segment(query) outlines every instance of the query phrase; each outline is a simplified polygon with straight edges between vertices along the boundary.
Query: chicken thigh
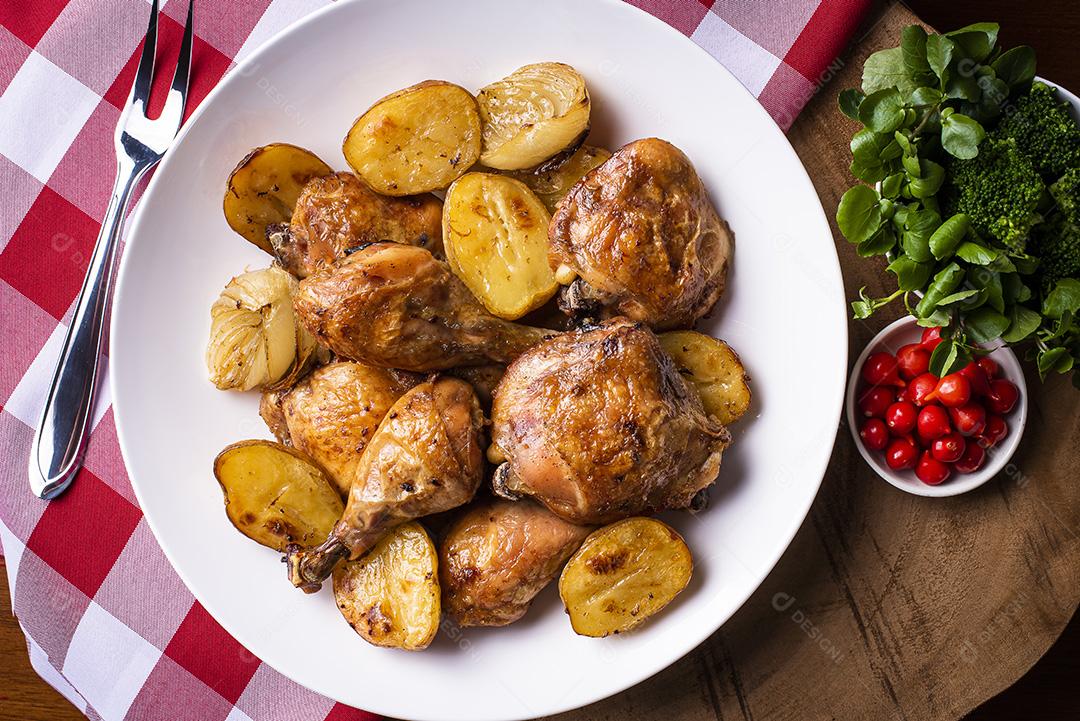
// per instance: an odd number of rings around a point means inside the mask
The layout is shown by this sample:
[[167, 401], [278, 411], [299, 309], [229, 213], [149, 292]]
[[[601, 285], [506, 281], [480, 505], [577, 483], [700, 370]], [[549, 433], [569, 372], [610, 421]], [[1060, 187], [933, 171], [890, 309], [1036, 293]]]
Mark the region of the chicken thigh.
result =
[[536, 345], [511, 364], [495, 392], [492, 413], [492, 445], [488, 452], [490, 461], [504, 463], [496, 470], [493, 486], [497, 494], [508, 497], [531, 496], [568, 522], [598, 525], [645, 512], [688, 507], [698, 492], [712, 484], [718, 475], [722, 453], [731, 439], [725, 427], [705, 414], [698, 394], [680, 374], [651, 331], [643, 325], [618, 317], [590, 330], [565, 333]]
[[288, 226], [276, 226], [268, 231], [268, 239], [283, 267], [298, 277], [306, 277], [321, 265], [345, 256], [348, 251], [364, 244], [384, 240], [424, 247], [441, 253], [441, 228], [442, 202], [433, 195], [394, 197], [380, 195], [351, 173], [340, 172], [308, 181], [300, 195]]
[[426, 249], [389, 242], [374, 243], [302, 280], [293, 302], [299, 320], [322, 343], [341, 356], [372, 365], [414, 371], [440, 370], [465, 365], [506, 363], [552, 332], [508, 322], [489, 314], [455, 275]]
[[314, 460], [327, 474], [343, 496], [348, 494], [363, 452], [386, 413], [401, 396], [420, 381], [420, 377], [409, 373], [378, 368], [350, 361], [338, 361], [316, 369], [288, 391], [264, 395], [259, 412], [280, 441], [288, 443]]
[[357, 466], [343, 516], [324, 543], [311, 549], [293, 545], [288, 548], [287, 561], [289, 579], [297, 586], [308, 592], [316, 592], [340, 559], [357, 559], [373, 546], [387, 531], [409, 520], [455, 508], [471, 500], [481, 482], [483, 461], [479, 435], [484, 420], [475, 395], [468, 383], [454, 378], [439, 378], [421, 383], [406, 393], [393, 405], [372, 437]]
[[440, 584], [443, 592], [443, 608], [460, 626], [501, 626], [514, 622], [524, 615], [534, 598], [559, 572], [562, 566], [584, 541], [592, 528], [567, 522], [533, 502], [489, 499], [465, 510], [452, 526], [441, 543], [439, 557]]
[[691, 162], [681, 151], [666, 141], [652, 138], [630, 142], [589, 173], [559, 203], [549, 227], [549, 259], [559, 282], [565, 284], [559, 304], [572, 315], [608, 318], [619, 314], [657, 328], [689, 327], [712, 308], [722, 294], [733, 248], [733, 235], [712, 204]]

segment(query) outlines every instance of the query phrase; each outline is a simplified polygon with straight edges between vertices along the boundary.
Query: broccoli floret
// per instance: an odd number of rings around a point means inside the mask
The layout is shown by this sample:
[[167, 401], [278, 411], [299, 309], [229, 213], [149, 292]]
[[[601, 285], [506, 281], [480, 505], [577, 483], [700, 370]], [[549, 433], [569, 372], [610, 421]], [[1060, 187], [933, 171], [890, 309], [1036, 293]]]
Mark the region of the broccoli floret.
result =
[[1043, 219], [1036, 209], [1045, 191], [1045, 185], [1030, 160], [1019, 151], [1015, 139], [987, 138], [979, 146], [979, 154], [971, 160], [954, 160], [949, 169], [945, 200], [949, 214], [962, 212], [968, 215], [973, 229], [983, 238], [992, 239], [1017, 252], [1024, 252], [1032, 226]]
[[1062, 278], [1080, 278], [1080, 168], [1073, 168], [1049, 188], [1057, 206], [1050, 214], [1046, 223], [1038, 226], [1035, 238], [1037, 253], [1040, 257], [1039, 274], [1045, 288], [1050, 289]]
[[1036, 81], [1028, 94], [1017, 98], [1014, 108], [1008, 110], [993, 134], [997, 137], [1009, 137], [1015, 139], [1021, 152], [1028, 156], [1042, 176], [1048, 180], [1059, 177], [1070, 168], [1080, 166], [1080, 126], [1072, 116], [1067, 105], [1057, 97], [1057, 89]]

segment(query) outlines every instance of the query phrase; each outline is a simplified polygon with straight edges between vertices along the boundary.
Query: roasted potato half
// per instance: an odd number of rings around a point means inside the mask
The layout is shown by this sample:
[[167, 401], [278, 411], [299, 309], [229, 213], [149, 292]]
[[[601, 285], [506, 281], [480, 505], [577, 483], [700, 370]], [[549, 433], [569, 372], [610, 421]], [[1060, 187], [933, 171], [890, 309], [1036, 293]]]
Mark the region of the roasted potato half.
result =
[[481, 123], [476, 99], [465, 89], [448, 82], [429, 80], [389, 95], [378, 101], [355, 122], [344, 140], [343, 153], [348, 163], [365, 182], [378, 192], [393, 196], [413, 195], [444, 188], [468, 170], [481, 154]]
[[699, 392], [705, 410], [726, 426], [744, 416], [750, 405], [752, 396], [747, 373], [738, 356], [732, 348], [724, 342], [698, 332], [685, 330], [662, 333], [658, 337], [663, 348], [675, 361], [681, 373], [691, 381]]
[[630, 630], [665, 607], [689, 583], [694, 563], [689, 550], [679, 533], [662, 522], [652, 518], [634, 517], [609, 525], [592, 533], [564, 567], [559, 583], [559, 591], [575, 632], [580, 635], [601, 637]]
[[224, 493], [227, 517], [239, 531], [262, 545], [281, 551], [290, 543], [308, 546], [324, 541], [344, 511], [343, 501], [322, 471], [298, 452], [279, 443], [262, 440], [249, 440], [232, 444], [219, 453], [214, 462], [214, 473]]
[[513, 320], [544, 304], [556, 291], [557, 285], [547, 258], [547, 231], [550, 215], [545, 206], [525, 184], [508, 176], [483, 173], [468, 173], [453, 183], [447, 193], [443, 209], [443, 239], [446, 256], [452, 270], [491, 313], [505, 319]]
[[271, 255], [273, 250], [266, 236], [267, 225], [289, 222], [301, 190], [310, 179], [330, 174], [332, 170], [328, 165], [308, 150], [285, 143], [276, 143], [255, 148], [239, 163], [229, 176], [223, 203], [223, 210], [229, 226], [242, 236]]
[[582, 141], [589, 128], [591, 103], [584, 79], [573, 67], [560, 63], [546, 62], [524, 66], [506, 77], [483, 88], [477, 98], [483, 123], [483, 149], [479, 159], [486, 166], [502, 170], [516, 170], [533, 167]]
[[550, 212], [554, 212], [557, 204], [581, 178], [611, 157], [611, 152], [601, 148], [587, 145], [583, 145], [562, 162], [549, 169], [546, 163], [535, 169], [522, 171], [513, 171], [510, 175], [526, 184], [541, 200]]
[[425, 649], [434, 638], [439, 626], [441, 610], [436, 548], [425, 530], [417, 522], [409, 522], [396, 528], [382, 539], [370, 552], [358, 560], [340, 564], [333, 571], [333, 589], [336, 602], [343, 616], [360, 636], [374, 645], [412, 650]]

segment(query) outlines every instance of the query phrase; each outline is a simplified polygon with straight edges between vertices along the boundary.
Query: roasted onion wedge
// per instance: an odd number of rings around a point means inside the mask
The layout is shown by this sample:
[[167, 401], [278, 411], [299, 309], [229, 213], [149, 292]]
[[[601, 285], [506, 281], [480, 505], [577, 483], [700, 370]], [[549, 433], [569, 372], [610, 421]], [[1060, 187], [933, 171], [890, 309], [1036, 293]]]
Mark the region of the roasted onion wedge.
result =
[[315, 545], [325, 539], [344, 511], [343, 502], [322, 471], [295, 450], [274, 442], [262, 440], [248, 440], [229, 445], [214, 460], [214, 473], [224, 493], [227, 516], [238, 531], [263, 545], [282, 552], [290, 542], [306, 546]]
[[223, 203], [224, 214], [230, 227], [242, 236], [271, 255], [273, 250], [266, 236], [267, 226], [280, 223], [288, 223], [300, 193], [306, 183], [313, 178], [329, 175], [332, 171], [328, 165], [308, 150], [285, 143], [277, 143], [255, 148], [239, 163], [229, 176]]
[[694, 331], [672, 331], [658, 335], [662, 347], [672, 357], [680, 371], [698, 389], [705, 410], [726, 426], [744, 416], [750, 405], [752, 396], [747, 373], [735, 351], [725, 342]]
[[477, 98], [483, 123], [483, 149], [479, 160], [486, 166], [502, 170], [515, 170], [533, 167], [580, 142], [588, 131], [591, 103], [584, 79], [573, 67], [560, 63], [546, 62], [524, 66], [506, 77], [483, 88]]
[[374, 645], [412, 650], [425, 649], [432, 641], [439, 627], [441, 608], [440, 589], [437, 572], [437, 551], [426, 531], [415, 521], [398, 527], [382, 538], [370, 552], [358, 560], [339, 564], [333, 572], [333, 586], [336, 603], [343, 616], [360, 636]]
[[677, 531], [653, 518], [635, 517], [612, 524], [592, 533], [566, 565], [560, 578], [559, 591], [574, 630], [579, 635], [599, 637], [630, 630], [658, 612], [680, 593], [690, 580], [693, 564], [689, 549]]
[[245, 273], [232, 279], [211, 307], [211, 331], [206, 353], [206, 361], [211, 382], [219, 389], [244, 391], [254, 389], [271, 390], [291, 385], [311, 364], [318, 350], [316, 340], [298, 321], [294, 313], [292, 298], [298, 287], [297, 279], [275, 265], [269, 268]]
[[448, 262], [453, 271], [493, 315], [513, 321], [542, 305], [556, 292], [557, 285], [547, 259], [547, 231], [550, 215], [541, 201], [521, 182], [507, 176], [483, 173], [469, 173], [453, 183], [448, 191], [443, 210], [443, 243]]
[[346, 160], [356, 173], [376, 191], [391, 196], [413, 195], [444, 188], [468, 170], [479, 157], [481, 145], [481, 126], [476, 99], [466, 90], [456, 85], [442, 81], [429, 80], [396, 92], [378, 101], [355, 122], [344, 140], [343, 151]]

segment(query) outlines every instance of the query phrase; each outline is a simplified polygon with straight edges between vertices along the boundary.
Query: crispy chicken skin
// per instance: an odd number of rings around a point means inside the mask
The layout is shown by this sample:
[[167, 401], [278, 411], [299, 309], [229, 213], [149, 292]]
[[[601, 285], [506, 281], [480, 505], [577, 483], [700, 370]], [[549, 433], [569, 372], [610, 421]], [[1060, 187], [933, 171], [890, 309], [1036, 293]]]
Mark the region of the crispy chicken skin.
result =
[[323, 468], [344, 497], [348, 494], [362, 454], [383, 418], [396, 401], [407, 391], [420, 382], [421, 377], [408, 373], [378, 368], [350, 361], [337, 361], [312, 372], [291, 389], [283, 393], [264, 395], [260, 410], [268, 425], [278, 438], [306, 454]]
[[293, 305], [301, 322], [319, 341], [341, 356], [380, 367], [417, 371], [441, 370], [460, 366], [508, 362], [552, 332], [504, 321], [488, 313], [455, 275], [426, 249], [389, 242], [374, 243], [302, 280]]
[[502, 626], [516, 621], [526, 613], [533, 599], [559, 572], [562, 566], [581, 544], [592, 529], [564, 521], [541, 506], [532, 502], [487, 499], [466, 509], [449, 530], [439, 547], [439, 573], [443, 596], [443, 608], [460, 626]]
[[404, 522], [457, 507], [472, 499], [482, 479], [483, 461], [480, 438], [483, 417], [473, 390], [463, 381], [451, 377], [424, 381], [404, 394], [388, 412], [372, 437], [356, 468], [344, 513], [325, 543], [307, 550], [295, 545], [289, 547], [287, 557], [289, 579], [297, 586], [308, 592], [315, 592], [340, 559], [357, 559], [373, 546], [387, 531]]
[[592, 330], [564, 333], [535, 346], [512, 363], [496, 389], [492, 412], [492, 446], [487, 453], [493, 462], [506, 461], [496, 470], [493, 486], [497, 493], [508, 497], [531, 496], [568, 522], [600, 524], [647, 512], [688, 507], [697, 493], [715, 481], [729, 436], [725, 427], [705, 414], [698, 393], [684, 380], [647, 326], [617, 317]]
[[442, 202], [431, 194], [414, 196], [390, 197], [378, 194], [352, 173], [340, 172], [309, 181], [301, 192], [287, 230], [279, 227], [269, 233], [269, 239], [283, 267], [302, 279], [312, 273], [319, 266], [344, 256], [347, 251], [367, 243], [385, 240], [424, 247], [441, 254], [441, 228]]
[[578, 278], [562, 291], [561, 306], [572, 314], [606, 318], [621, 315], [659, 329], [689, 326], [708, 313], [722, 294], [733, 249], [733, 235], [712, 204], [691, 162], [680, 150], [666, 141], [650, 138], [631, 142], [585, 176], [558, 205], [549, 227], [549, 260], [559, 279]]

